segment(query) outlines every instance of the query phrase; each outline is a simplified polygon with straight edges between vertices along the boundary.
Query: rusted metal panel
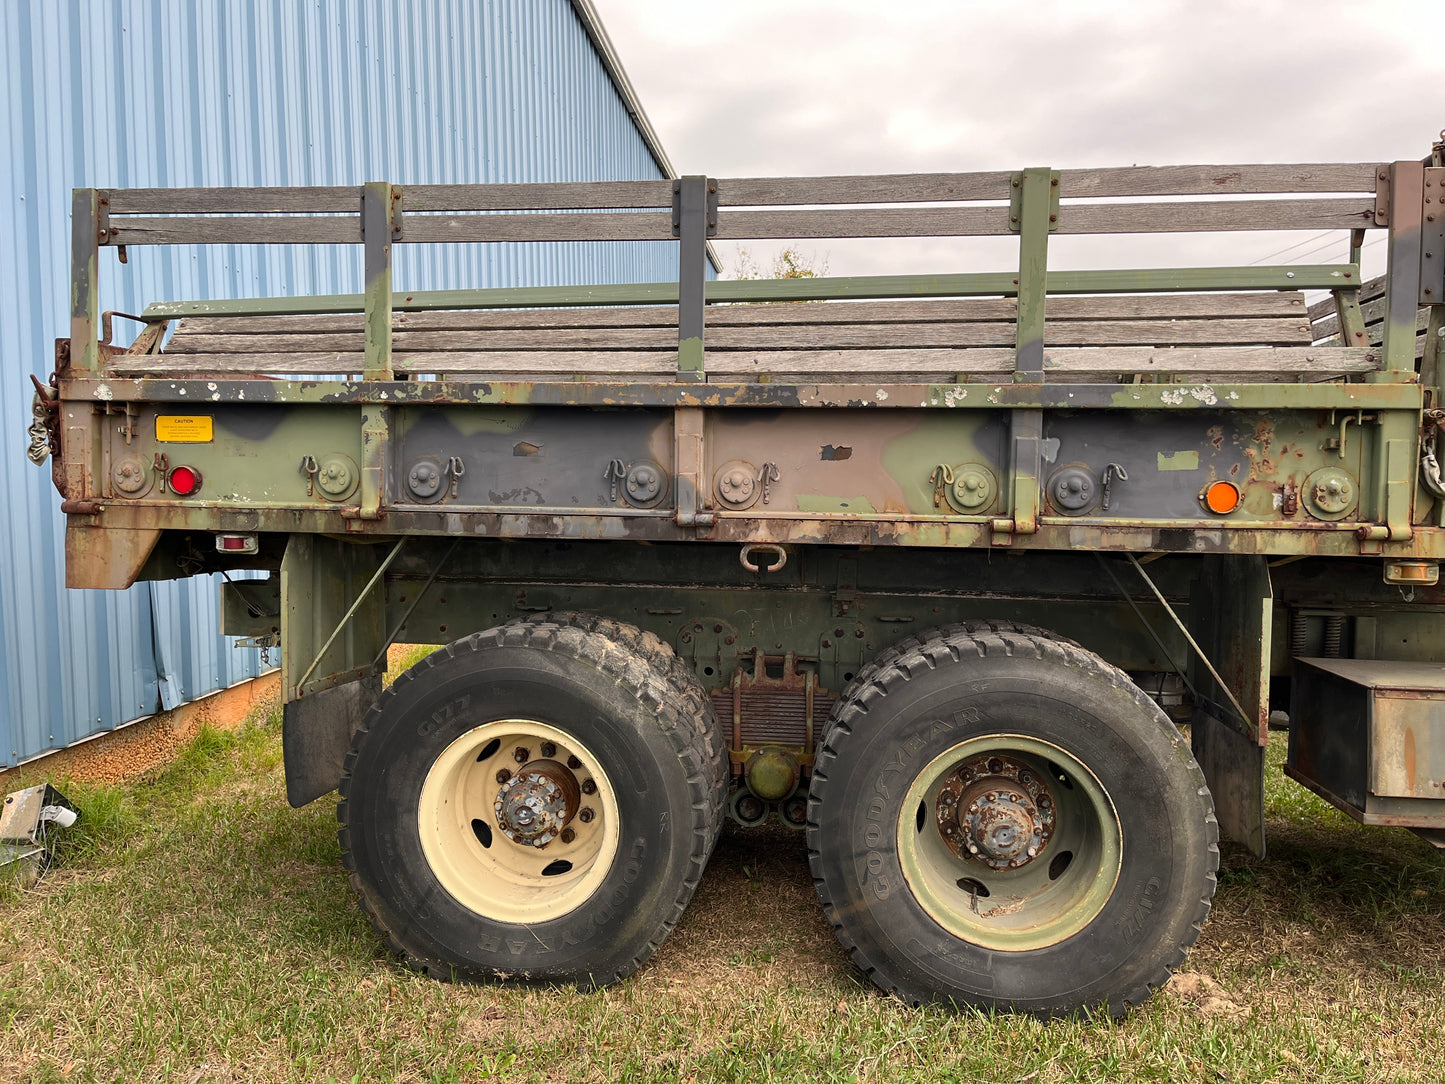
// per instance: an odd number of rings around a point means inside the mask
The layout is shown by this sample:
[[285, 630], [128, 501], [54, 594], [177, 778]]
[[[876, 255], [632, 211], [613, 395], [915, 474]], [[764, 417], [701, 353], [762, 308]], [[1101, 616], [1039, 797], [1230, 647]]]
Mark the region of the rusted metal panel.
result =
[[[1445, 798], [1445, 680], [1436, 682], [1441, 686], [1422, 695], [1401, 690], [1382, 691], [1375, 697], [1371, 753], [1371, 791], [1383, 797]], [[1437, 678], [1445, 678], [1445, 668], [1437, 668]]]
[[128, 588], [135, 582], [160, 537], [159, 529], [138, 529], [108, 528], [95, 521], [96, 517], [71, 515], [65, 531], [65, 549], [66, 587], [116, 590]]
[[1288, 767], [1290, 774], [1363, 822], [1411, 827], [1441, 827], [1445, 822], [1441, 801], [1445, 796], [1445, 662], [1297, 658]]

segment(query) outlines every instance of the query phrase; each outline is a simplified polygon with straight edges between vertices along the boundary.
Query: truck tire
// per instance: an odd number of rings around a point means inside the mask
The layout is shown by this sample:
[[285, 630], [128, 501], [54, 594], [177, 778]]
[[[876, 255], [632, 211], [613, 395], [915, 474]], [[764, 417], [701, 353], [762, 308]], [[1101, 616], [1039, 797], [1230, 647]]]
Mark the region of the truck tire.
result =
[[950, 631], [897, 654], [837, 704], [813, 774], [807, 833], [811, 868], [826, 914], [854, 961], [880, 988], [912, 1004], [939, 1001], [1050, 1016], [1102, 1010], [1116, 1017], [1148, 997], [1192, 947], [1209, 912], [1218, 862], [1218, 828], [1209, 791], [1185, 741], [1158, 708], [1123, 673], [1077, 645], [1034, 631], [1000, 628]]
[[340, 843], [353, 886], [377, 930], [415, 968], [440, 979], [571, 983], [587, 990], [623, 979], [649, 958], [675, 925], [700, 879], [713, 842], [713, 769], [706, 735], [679, 695], [648, 660], [599, 632], [543, 620], [502, 626], [455, 642], [418, 663], [386, 690], [366, 716], [347, 757], [338, 812]]
[[893, 664], [896, 659], [931, 642], [943, 640], [957, 634], [992, 633], [1028, 634], [1078, 646], [1076, 642], [1052, 631], [1014, 621], [995, 619], [972, 619], [921, 630], [906, 637], [880, 652], [862, 666], [840, 695], [840, 701], [845, 700], [857, 690], [871, 681], [876, 673]]
[[725, 810], [731, 776], [727, 737], [708, 695], [696, 673], [667, 643], [652, 633], [616, 619], [592, 613], [576, 611], [553, 611], [520, 617], [515, 623], [550, 623], [598, 633], [646, 659], [670, 685], [679, 699], [681, 713], [703, 733], [711, 769], [714, 823], [712, 836], [715, 841], [725, 821]]

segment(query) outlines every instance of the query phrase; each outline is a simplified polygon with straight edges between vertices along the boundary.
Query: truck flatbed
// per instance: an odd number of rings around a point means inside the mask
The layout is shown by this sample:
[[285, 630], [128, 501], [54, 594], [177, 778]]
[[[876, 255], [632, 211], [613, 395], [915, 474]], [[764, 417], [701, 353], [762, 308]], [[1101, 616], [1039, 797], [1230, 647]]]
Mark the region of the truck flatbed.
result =
[[[281, 649], [288, 794], [299, 805], [340, 786], [341, 839], [362, 900], [382, 934], [416, 966], [463, 977], [606, 983], [643, 964], [683, 910], [724, 821], [805, 829], [822, 902], [842, 941], [881, 987], [914, 1002], [939, 999], [1050, 1014], [1137, 1004], [1181, 960], [1207, 915], [1221, 831], [1263, 853], [1262, 782], [1270, 707], [1294, 709], [1289, 774], [1361, 818], [1445, 840], [1445, 686], [1407, 718], [1379, 698], [1390, 666], [1441, 663], [1445, 494], [1437, 458], [1445, 172], [1439, 144], [1424, 162], [1224, 166], [576, 184], [76, 191], [72, 326], [39, 399], [35, 457], [55, 453], [71, 586], [109, 588], [206, 571], [257, 570], [268, 576], [224, 585], [224, 631]], [[364, 294], [153, 302], [132, 342], [115, 342], [97, 290], [102, 250], [141, 260], [145, 246], [212, 243], [354, 245], [363, 251]], [[391, 281], [396, 244], [675, 241], [677, 282], [406, 292]], [[1014, 235], [1019, 258], [1001, 271], [764, 281], [709, 280], [706, 247], [715, 240]], [[1239, 232], [1340, 230], [1343, 263], [1049, 271], [1051, 239], [1072, 234]], [[394, 642], [446, 644], [383, 693], [384, 654]], [[1359, 254], [1368, 231], [1385, 231], [1389, 273], [1363, 283]], [[1322, 695], [1320, 658], [1353, 660], [1359, 689]]]

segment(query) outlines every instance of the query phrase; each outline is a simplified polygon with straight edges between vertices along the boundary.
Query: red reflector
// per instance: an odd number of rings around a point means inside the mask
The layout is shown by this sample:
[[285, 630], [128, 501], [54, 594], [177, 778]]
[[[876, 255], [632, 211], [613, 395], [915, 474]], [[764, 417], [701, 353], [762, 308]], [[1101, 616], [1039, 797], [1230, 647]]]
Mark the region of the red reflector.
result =
[[202, 479], [199, 471], [187, 466], [179, 466], [172, 469], [168, 476], [168, 482], [172, 491], [179, 496], [188, 496], [194, 493], [200, 488]]
[[220, 537], [221, 548], [228, 551], [238, 551], [247, 549], [249, 540], [246, 536], [234, 535]]

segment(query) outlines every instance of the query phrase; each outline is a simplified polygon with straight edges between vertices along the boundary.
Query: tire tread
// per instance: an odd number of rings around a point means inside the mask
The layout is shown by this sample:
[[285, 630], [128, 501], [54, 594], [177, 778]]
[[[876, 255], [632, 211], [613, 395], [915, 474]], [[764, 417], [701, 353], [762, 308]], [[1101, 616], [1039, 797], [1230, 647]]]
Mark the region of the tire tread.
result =
[[[1040, 629], [1011, 622], [967, 622], [926, 630], [894, 645], [861, 671], [835, 706], [814, 766], [807, 837], [810, 870], [827, 919], [851, 960], [884, 992], [918, 1006], [928, 998], [925, 992], [905, 993], [898, 980], [887, 972], [887, 960], [874, 960], [850, 937], [823, 876], [820, 831], [814, 812], [828, 790], [828, 769], [837, 756], [837, 745], [844, 743], [859, 727], [866, 727], [869, 711], [923, 668], [935, 668], [944, 658], [959, 663], [966, 653], [983, 659], [999, 653], [1049, 659], [1084, 668], [1094, 677], [1153, 707], [1153, 703], [1125, 673], [1071, 640]], [[1157, 960], [1153, 973], [1136, 986], [1110, 997], [1107, 1008], [1110, 1016], [1121, 1017], [1131, 1005], [1140, 1004], [1167, 981], [1199, 937], [1211, 910], [1219, 862], [1219, 828], [1211, 795], [1201, 769], [1191, 755], [1184, 759], [1201, 801], [1207, 849], [1205, 888], [1186, 927], [1190, 932]], [[1177, 729], [1169, 727], [1170, 741], [1186, 746]]]
[[384, 707], [412, 682], [425, 680], [443, 653], [448, 659], [503, 646], [553, 651], [587, 663], [655, 712], [660, 729], [667, 735], [684, 770], [689, 791], [694, 842], [686, 874], [659, 927], [640, 952], [612, 973], [578, 978], [579, 987], [606, 986], [628, 977], [652, 956], [675, 927], [699, 883], [721, 823], [721, 807], [716, 799], [718, 754], [708, 732], [707, 719], [716, 722], [715, 714], [697, 712], [692, 693], [666, 661], [667, 645], [630, 625], [588, 615], [566, 613], [537, 615], [465, 637], [420, 660], [386, 689], [363, 717], [345, 757], [337, 807], [338, 839], [349, 881], [366, 916], [389, 949], [417, 971], [446, 982], [454, 978], [453, 965], [421, 956], [385, 923], [357, 869], [351, 846], [350, 801], [354, 770], [364, 738], [381, 719]]

